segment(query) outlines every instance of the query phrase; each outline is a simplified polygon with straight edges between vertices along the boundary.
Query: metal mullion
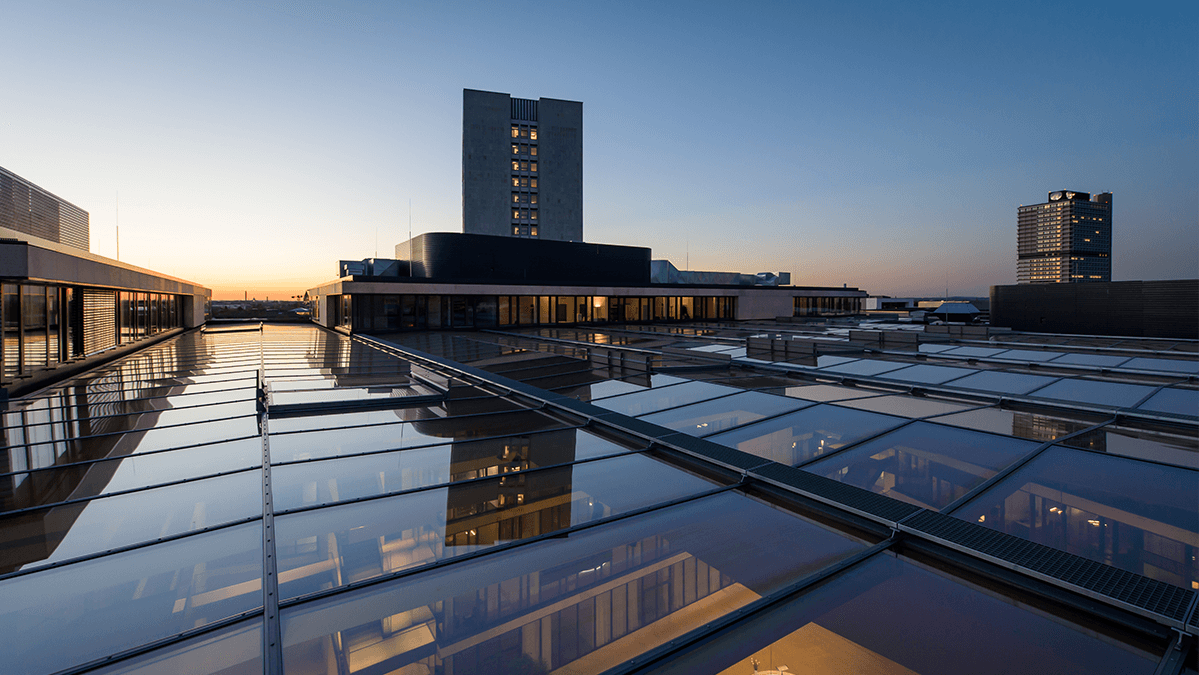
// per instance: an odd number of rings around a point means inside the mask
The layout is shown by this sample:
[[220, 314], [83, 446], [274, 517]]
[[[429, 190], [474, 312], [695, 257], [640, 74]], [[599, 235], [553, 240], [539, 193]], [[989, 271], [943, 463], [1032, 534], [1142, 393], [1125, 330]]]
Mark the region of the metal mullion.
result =
[[198, 476], [194, 476], [168, 482], [142, 486], [134, 488], [95, 495], [88, 497], [82, 497], [6, 511], [0, 512], [0, 519], [51, 508], [87, 502], [168, 487], [255, 470], [260, 467], [244, 467], [239, 469]]
[[1113, 418], [1069, 434], [1064, 435], [1043, 443], [975, 487], [938, 511], [946, 515], [950, 515], [967, 502], [1004, 479], [1030, 462], [1049, 448], [1061, 442], [1099, 429], [1113, 422]]
[[861, 564], [895, 545], [899, 538], [896, 533], [890, 538], [825, 567], [789, 585], [719, 617], [665, 644], [630, 659], [604, 672], [604, 675], [623, 675], [641, 670], [674, 657], [680, 652], [706, 640], [717, 633], [733, 629], [739, 624], [753, 620], [818, 584]]
[[305, 603], [406, 577], [455, 564], [553, 539], [562, 538], [574, 533], [646, 514], [741, 488], [743, 484], [739, 482], [647, 506], [520, 540], [512, 541], [457, 556], [446, 557], [424, 565], [419, 565], [355, 582], [348, 583], [340, 587], [321, 590], [281, 601], [279, 606], [284, 609]]
[[1177, 675], [1183, 671], [1187, 664], [1187, 657], [1192, 650], [1195, 642], [1194, 636], [1176, 629], [1176, 638], [1166, 650], [1153, 675]]
[[[109, 461], [123, 461], [131, 458], [151, 456], [171, 452], [187, 450], [209, 446], [257, 438], [256, 436], [243, 436], [234, 438], [150, 451], [116, 457], [107, 457], [26, 469], [21, 471], [13, 471], [5, 473], [0, 473], [0, 478], [21, 474], [44, 471], [52, 471], [57, 469], [94, 464]], [[14, 447], [29, 447], [26, 445]]]
[[[573, 466], [648, 452], [653, 449], [653, 445], [638, 449], [624, 449], [610, 454], [584, 458], [576, 460], [487, 476], [482, 476], [470, 479], [437, 483], [358, 497], [351, 499], [297, 507], [275, 511], [275, 515], [288, 515], [381, 499], [417, 493], [454, 486], [472, 485], [510, 476], [523, 476], [549, 470]], [[285, 466], [311, 462], [312, 460], [287, 464], [277, 464], [274, 466]], [[387, 452], [403, 452], [413, 448], [404, 448]]]
[[[508, 434], [473, 438], [460, 441], [451, 440], [438, 442], [434, 442], [398, 448], [390, 448], [359, 453], [334, 455], [325, 457], [313, 457], [304, 459], [283, 461], [274, 463], [276, 467], [332, 460], [383, 454], [407, 450], [420, 449], [450, 444], [493, 440], [511, 438], [515, 436], [524, 437], [536, 434], [585, 429], [587, 424], [583, 424], [540, 430], [526, 434]], [[306, 433], [302, 432], [284, 432], [289, 434], [294, 433]]]
[[113, 548], [30, 568], [25, 568], [5, 574], [0, 574], [0, 581], [23, 576], [122, 553], [217, 531], [251, 523], [261, 520], [261, 515], [245, 517], [235, 520], [210, 526]]

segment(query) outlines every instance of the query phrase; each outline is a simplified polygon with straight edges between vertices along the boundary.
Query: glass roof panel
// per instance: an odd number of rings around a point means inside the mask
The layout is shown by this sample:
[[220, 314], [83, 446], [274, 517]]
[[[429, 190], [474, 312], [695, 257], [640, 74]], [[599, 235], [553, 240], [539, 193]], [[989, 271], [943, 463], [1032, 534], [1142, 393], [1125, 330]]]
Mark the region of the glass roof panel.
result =
[[1012, 436], [1042, 442], [1052, 441], [1062, 436], [1089, 428], [1101, 420], [1090, 421], [1081, 419], [1071, 419], [1061, 416], [998, 408], [982, 408], [934, 418], [937, 423]]
[[842, 401], [836, 405], [914, 418], [945, 414], [967, 410], [978, 405], [951, 402], [935, 399], [920, 397], [895, 395]]
[[1050, 613], [1031, 597], [1010, 597], [884, 551], [794, 599], [770, 609], [647, 672], [656, 675], [710, 673], [722, 675], [763, 675], [855, 673], [865, 675], [1000, 675], [1010, 673], [1070, 673], [1093, 675], [1152, 674], [1160, 656]]
[[1045, 362], [1061, 356], [1066, 352], [1020, 349], [1009, 349], [1003, 353], [995, 355], [993, 359], [1029, 362]]
[[1062, 445], [1151, 461], [1162, 462], [1195, 469], [1199, 469], [1199, 439], [1192, 428], [1192, 435], [1175, 434], [1112, 426], [1106, 426], [1091, 432], [1062, 441]]
[[794, 466], [891, 428], [898, 426], [906, 421], [902, 418], [827, 405], [820, 405], [708, 438], [714, 442], [783, 464]]
[[253, 516], [260, 516], [262, 511], [262, 477], [260, 471], [247, 471], [231, 475], [72, 503], [0, 518], [0, 575], [34, 564], [47, 564], [218, 525]]
[[642, 420], [695, 436], [704, 436], [747, 424], [764, 418], [805, 407], [812, 404], [801, 400], [759, 392], [748, 391], [731, 396], [643, 416]]
[[715, 484], [643, 455], [634, 454], [482, 481], [280, 516], [276, 523], [281, 599], [417, 566], [519, 540], [555, 532], [579, 524], [715, 488]]
[[805, 466], [804, 470], [926, 508], [937, 510], [953, 502], [1012, 462], [1036, 448], [1038, 443], [921, 422], [916, 422], [861, 445]]
[[1120, 368], [1180, 373], [1199, 374], [1199, 361], [1174, 359], [1165, 359], [1138, 357], [1129, 360], [1122, 364]]
[[1106, 381], [1065, 378], [1034, 392], [1036, 397], [1109, 407], [1129, 407], [1135, 405], [1155, 389], [1148, 386]]
[[786, 388], [786, 395], [792, 397], [808, 400], [823, 402], [838, 401], [875, 396], [885, 393], [879, 391], [831, 385], [817, 385], [795, 386]]
[[0, 581], [0, 633], [6, 637], [5, 669], [14, 673], [49, 673], [95, 660], [262, 606], [262, 529], [260, 521], [205, 533]]
[[[260, 466], [262, 457], [261, 439], [257, 437], [179, 450], [156, 453], [14, 474], [0, 478], [0, 512], [63, 501], [67, 499], [89, 497], [203, 476]], [[7, 458], [14, 458], [11, 448]]]
[[1006, 351], [1005, 349], [963, 346], [945, 350], [941, 350], [940, 353], [947, 356], [974, 358], [984, 358], [991, 357]]
[[1080, 365], [1099, 367], [1115, 367], [1130, 359], [1126, 356], [1121, 356], [1090, 354], [1083, 354], [1069, 353], [1051, 360], [1053, 365], [1063, 364]]
[[980, 371], [972, 375], [954, 381], [948, 385], [954, 387], [1003, 394], [1027, 394], [1052, 382], [1058, 378], [1048, 376], [1013, 373], [998, 371]]
[[647, 386], [628, 381], [618, 380], [608, 380], [587, 384], [576, 388], [572, 386], [572, 390], [579, 394], [586, 394], [581, 400], [592, 400], [645, 390]]
[[598, 406], [616, 412], [631, 416], [636, 416], [669, 408], [685, 405], [739, 392], [739, 389], [705, 382], [692, 381], [674, 386], [633, 393], [592, 402]]
[[1199, 417], [1199, 390], [1166, 387], [1138, 406], [1139, 410], [1195, 417]]
[[263, 672], [261, 618], [253, 618], [248, 620], [125, 660], [120, 661], [107, 667], [86, 671], [91, 675], [261, 675]]
[[896, 362], [868, 359], [861, 359], [856, 361], [822, 368], [822, 372], [829, 372], [852, 375], [867, 376], [872, 376], [910, 366], [910, 363]]
[[[410, 577], [303, 604], [283, 611], [284, 667], [289, 671], [331, 675], [342, 662], [352, 671], [375, 667], [380, 672], [463, 672], [492, 662], [531, 668], [530, 672], [598, 672], [653, 648], [862, 549], [862, 543], [734, 493], [725, 493], [506, 551], [503, 555], [485, 556]], [[537, 658], [520, 658], [523, 650]]]
[[918, 351], [922, 353], [940, 353], [952, 350], [958, 348], [956, 345], [950, 344], [941, 344], [926, 343], [918, 345]]
[[979, 372], [974, 369], [961, 368], [923, 364], [912, 366], [880, 375], [881, 378], [910, 382], [928, 384], [940, 384]]
[[1194, 556], [1199, 544], [1199, 472], [1119, 457], [1054, 446], [954, 512], [955, 517], [1188, 589], [1199, 582], [1199, 563]]
[[[389, 450], [493, 436], [501, 436], [568, 426], [547, 416], [532, 412], [514, 412], [505, 414], [432, 419], [401, 423], [379, 424], [301, 432], [276, 433], [272, 430], [270, 445], [271, 457], [273, 463], [326, 457], [345, 456], [381, 450]], [[274, 427], [275, 419], [269, 423]]]
[[331, 460], [284, 465], [273, 469], [274, 507], [279, 511], [320, 504], [351, 500], [363, 497], [544, 467], [626, 452], [630, 449], [580, 429], [567, 429], [525, 435], [441, 445]]

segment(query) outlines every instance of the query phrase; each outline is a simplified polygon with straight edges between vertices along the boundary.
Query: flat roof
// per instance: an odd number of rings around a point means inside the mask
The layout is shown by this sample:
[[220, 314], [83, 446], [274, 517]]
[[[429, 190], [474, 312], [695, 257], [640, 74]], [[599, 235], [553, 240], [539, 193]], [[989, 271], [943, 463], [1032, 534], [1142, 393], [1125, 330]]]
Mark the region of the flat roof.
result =
[[[744, 672], [870, 663], [887, 672], [1009, 671], [1152, 673], [1171, 656], [1177, 630], [1199, 633], [1199, 344], [1009, 333], [983, 340], [920, 332], [906, 348], [851, 342], [850, 330], [917, 334], [909, 325], [761, 322], [348, 335], [311, 325], [236, 324], [186, 332], [48, 389], [8, 402], [0, 481], [0, 629], [11, 638], [5, 659], [14, 672], [129, 672], [149, 665], [166, 671], [283, 672], [501, 671], [500, 664], [543, 672]], [[808, 341], [832, 347], [817, 357], [787, 356], [786, 343]]]

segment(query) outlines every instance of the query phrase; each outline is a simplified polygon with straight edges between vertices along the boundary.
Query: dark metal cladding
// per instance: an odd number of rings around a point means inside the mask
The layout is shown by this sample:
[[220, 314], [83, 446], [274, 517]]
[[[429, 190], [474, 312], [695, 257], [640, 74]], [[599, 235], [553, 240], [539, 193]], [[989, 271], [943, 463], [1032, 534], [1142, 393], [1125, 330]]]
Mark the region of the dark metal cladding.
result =
[[1194, 592], [1023, 539], [931, 511], [924, 510], [904, 524], [909, 528], [1091, 591], [1180, 622], [1184, 621]]
[[1199, 280], [1095, 282], [1084, 284], [1031, 284], [991, 286], [991, 325], [1025, 331], [1090, 335], [1199, 339]]
[[411, 278], [470, 283], [523, 282], [541, 284], [581, 285], [614, 284], [649, 284], [651, 250], [648, 248], [457, 233], [426, 233], [396, 246], [397, 257], [404, 259], [410, 250]]

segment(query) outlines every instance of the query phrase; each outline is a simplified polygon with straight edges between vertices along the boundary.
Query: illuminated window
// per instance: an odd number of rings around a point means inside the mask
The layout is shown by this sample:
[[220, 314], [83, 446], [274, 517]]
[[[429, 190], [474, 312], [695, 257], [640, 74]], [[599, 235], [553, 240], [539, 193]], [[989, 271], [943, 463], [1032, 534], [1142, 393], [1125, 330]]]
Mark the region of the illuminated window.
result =
[[537, 172], [537, 162], [533, 161], [535, 162], [528, 163], [530, 162], [522, 162], [522, 165], [527, 165], [528, 170], [532, 172]]
[[528, 213], [530, 213], [530, 219], [533, 220], [537, 220], [537, 214], [538, 214], [537, 210], [532, 210]]
[[530, 155], [536, 156], [537, 154], [537, 146], [533, 145], [535, 146], [529, 146], [528, 151]]
[[537, 140], [538, 136], [537, 135], [537, 130], [535, 127], [531, 129], [531, 134], [530, 136], [531, 140]]
[[536, 227], [535, 226], [530, 228], [530, 234], [535, 237], [538, 236], [538, 231]]

